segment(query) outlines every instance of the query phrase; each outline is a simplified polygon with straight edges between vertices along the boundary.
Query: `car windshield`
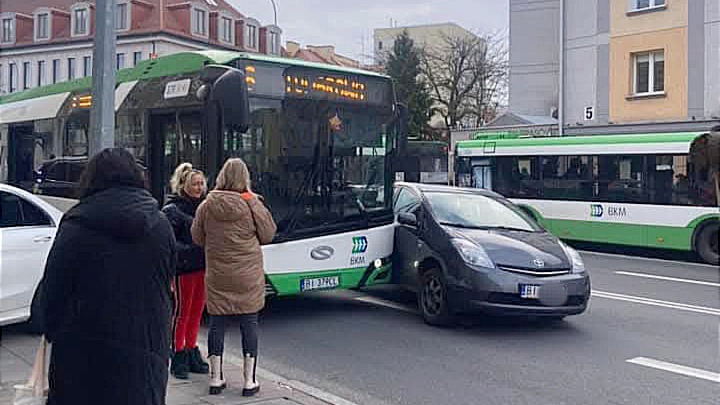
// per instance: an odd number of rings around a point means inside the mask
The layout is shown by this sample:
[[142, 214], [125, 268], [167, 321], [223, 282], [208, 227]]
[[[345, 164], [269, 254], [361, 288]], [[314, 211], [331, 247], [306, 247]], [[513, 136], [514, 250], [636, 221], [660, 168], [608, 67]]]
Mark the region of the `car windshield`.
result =
[[532, 232], [542, 231], [540, 227], [528, 219], [512, 204], [498, 199], [478, 194], [467, 194], [432, 192], [427, 192], [426, 196], [430, 204], [434, 216], [441, 224], [450, 226], [483, 229], [505, 229]]

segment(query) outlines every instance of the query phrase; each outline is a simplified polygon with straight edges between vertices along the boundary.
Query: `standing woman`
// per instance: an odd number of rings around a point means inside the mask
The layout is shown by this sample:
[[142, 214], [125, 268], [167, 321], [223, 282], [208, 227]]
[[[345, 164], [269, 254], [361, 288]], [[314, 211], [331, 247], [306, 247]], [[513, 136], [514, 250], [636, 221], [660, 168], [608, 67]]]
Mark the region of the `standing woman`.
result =
[[203, 248], [193, 243], [191, 229], [196, 210], [206, 194], [206, 178], [202, 172], [193, 168], [190, 163], [183, 163], [177, 167], [171, 179], [171, 196], [163, 211], [172, 225], [176, 241], [176, 248], [178, 256], [175, 287], [176, 297], [176, 306], [174, 327], [174, 354], [171, 367], [172, 374], [179, 379], [188, 379], [188, 373], [207, 374], [209, 370], [208, 364], [204, 362], [197, 344], [197, 338], [205, 303], [205, 291], [204, 274], [205, 264]]
[[265, 305], [265, 277], [261, 245], [271, 243], [277, 228], [269, 211], [251, 189], [248, 168], [242, 160], [235, 158], [227, 161], [217, 177], [216, 187], [198, 209], [192, 228], [192, 235], [195, 243], [205, 248], [207, 263], [206, 283], [208, 312], [211, 317], [208, 341], [210, 366], [210, 395], [220, 394], [226, 385], [222, 369], [222, 361], [226, 324], [232, 320], [238, 320], [241, 329], [244, 358], [244, 396], [254, 396], [260, 388], [255, 376], [258, 350], [258, 313]]
[[164, 405], [168, 378], [172, 300], [170, 286], [175, 270], [175, 242], [172, 229], [158, 203], [145, 188], [144, 175], [131, 154], [123, 149], [104, 149], [90, 160], [81, 180], [81, 194], [79, 202], [64, 215], [47, 261], [43, 278], [44, 295], [42, 312], [45, 318], [43, 332], [52, 345], [49, 375], [48, 405], [102, 404], [107, 405]]

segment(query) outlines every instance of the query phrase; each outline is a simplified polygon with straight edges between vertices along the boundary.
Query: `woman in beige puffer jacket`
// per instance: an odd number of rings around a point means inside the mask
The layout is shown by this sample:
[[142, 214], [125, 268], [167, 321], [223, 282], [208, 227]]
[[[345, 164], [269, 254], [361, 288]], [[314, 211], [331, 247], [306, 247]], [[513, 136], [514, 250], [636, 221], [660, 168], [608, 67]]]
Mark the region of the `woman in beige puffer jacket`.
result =
[[210, 395], [220, 394], [226, 385], [222, 371], [222, 360], [226, 324], [235, 318], [242, 329], [245, 375], [243, 395], [252, 396], [260, 390], [256, 378], [258, 313], [265, 305], [265, 282], [262, 245], [271, 242], [276, 231], [276, 226], [269, 211], [251, 190], [248, 168], [241, 159], [231, 159], [226, 162], [217, 179], [215, 188], [198, 208], [192, 227], [193, 242], [205, 248], [206, 264], [206, 275], [207, 309], [210, 316], [209, 347], [210, 377]]

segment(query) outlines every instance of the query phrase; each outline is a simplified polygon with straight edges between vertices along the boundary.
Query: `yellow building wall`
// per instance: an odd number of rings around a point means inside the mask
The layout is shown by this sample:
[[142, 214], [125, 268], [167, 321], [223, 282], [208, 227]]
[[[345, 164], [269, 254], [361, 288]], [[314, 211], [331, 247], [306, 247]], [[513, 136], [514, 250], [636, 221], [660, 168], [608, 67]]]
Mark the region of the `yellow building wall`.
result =
[[672, 28], [688, 27], [688, 0], [666, 0], [666, 5], [665, 9], [655, 11], [635, 13], [628, 13], [631, 4], [629, 0], [611, 0], [611, 17], [610, 32], [611, 37], [650, 32]]

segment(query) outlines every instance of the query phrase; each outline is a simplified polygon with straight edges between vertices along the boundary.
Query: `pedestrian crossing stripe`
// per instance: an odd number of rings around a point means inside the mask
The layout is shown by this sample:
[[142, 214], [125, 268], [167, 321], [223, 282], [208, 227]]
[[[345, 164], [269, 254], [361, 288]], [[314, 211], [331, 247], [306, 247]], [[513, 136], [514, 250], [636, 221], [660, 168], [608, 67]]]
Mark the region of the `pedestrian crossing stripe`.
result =
[[352, 241], [353, 243], [352, 253], [355, 254], [365, 253], [367, 251], [368, 243], [367, 239], [364, 235], [360, 237], [353, 237]]

